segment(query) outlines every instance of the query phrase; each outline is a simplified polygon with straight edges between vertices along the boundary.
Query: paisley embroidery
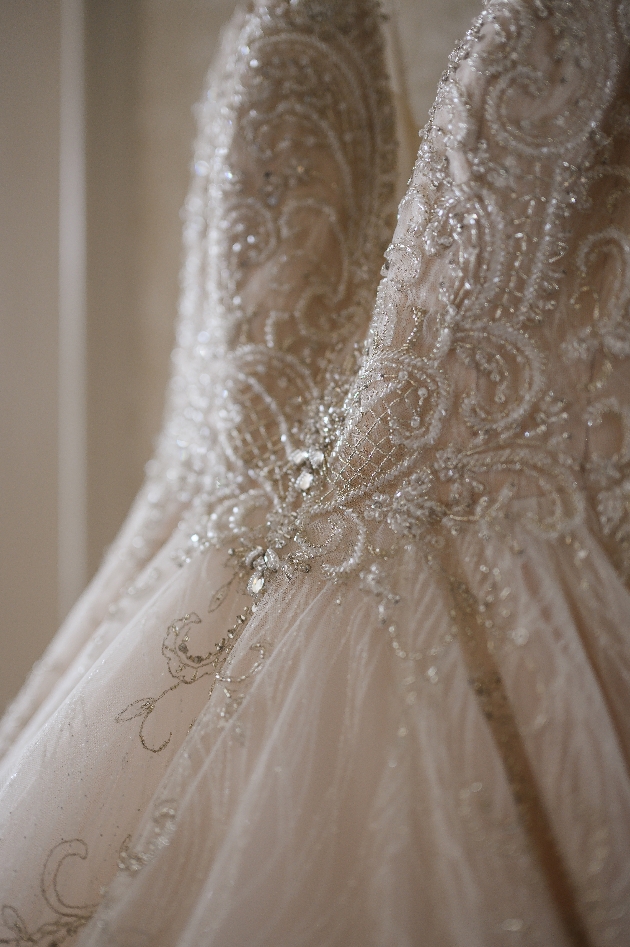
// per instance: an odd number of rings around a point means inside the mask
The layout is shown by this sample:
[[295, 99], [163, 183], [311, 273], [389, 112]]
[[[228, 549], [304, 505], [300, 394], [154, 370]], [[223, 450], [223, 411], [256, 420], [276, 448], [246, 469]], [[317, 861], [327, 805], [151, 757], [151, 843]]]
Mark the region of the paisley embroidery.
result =
[[[197, 477], [193, 532], [179, 555], [182, 565], [199, 550], [234, 543], [234, 566], [256, 601], [278, 573], [317, 559], [331, 577], [370, 570], [374, 547], [393, 549], [411, 535], [432, 550], [466, 526], [511, 535], [516, 522], [549, 539], [568, 534], [593, 508], [619, 569], [626, 569], [629, 520], [624, 451], [597, 451], [584, 460], [585, 440], [612, 415], [595, 405], [617, 403], [626, 350], [627, 242], [621, 220], [627, 186], [623, 129], [614, 110], [623, 57], [608, 6], [585, 4], [582, 21], [563, 0], [526, 4], [491, 1], [452, 59], [421, 141], [415, 171], [400, 212], [360, 369], [356, 343], [369, 306], [370, 268], [378, 258], [383, 202], [391, 191], [391, 151], [383, 144], [392, 122], [378, 59], [372, 82], [378, 98], [367, 104], [357, 92], [360, 68], [351, 42], [378, 47], [377, 8], [355, 20], [359, 8], [334, 5], [326, 27], [314, 38], [309, 4], [282, 4], [246, 21], [219, 111], [229, 119], [215, 122], [216, 151], [202, 140], [201, 162], [207, 197], [193, 206], [219, 207], [222, 224], [206, 221], [196, 257], [207, 251], [214, 314], [202, 324], [191, 364], [182, 362], [175, 380], [190, 433], [181, 438], [184, 478]], [[363, 167], [355, 143], [368, 133], [363, 150], [380, 157], [381, 174], [363, 199], [352, 169]], [[279, 69], [279, 51], [292, 42], [299, 68]], [[331, 103], [341, 82], [346, 107], [331, 123]], [[307, 220], [321, 237], [318, 254], [309, 256]], [[262, 563], [268, 549], [282, 567], [249, 569], [250, 560]], [[220, 419], [215, 442], [203, 419], [214, 409]], [[602, 229], [581, 234], [582, 218], [592, 229], [596, 201]], [[543, 94], [561, 70], [561, 96]], [[315, 90], [316, 61], [331, 78]], [[297, 127], [310, 144], [309, 161], [298, 146]], [[193, 337], [193, 318], [182, 321], [183, 342]], [[592, 359], [602, 362], [593, 399]], [[562, 314], [569, 304], [579, 316], [571, 326]], [[565, 365], [585, 364], [580, 374], [566, 375]], [[309, 258], [305, 276], [295, 261]], [[320, 268], [331, 255], [336, 266]]]
[[[388, 257], [388, 270], [380, 289], [365, 360], [345, 402], [343, 430], [330, 458], [330, 484], [301, 516], [324, 516], [347, 506], [364, 518], [419, 537], [444, 526], [450, 534], [464, 522], [506, 529], [516, 518], [551, 539], [583, 521], [587, 505], [599, 510], [604, 534], [624, 539], [623, 449], [607, 454], [607, 488], [593, 495], [592, 486], [604, 476], [601, 452], [584, 469], [582, 451], [586, 429], [602, 422], [592, 400], [590, 369], [567, 377], [564, 363], [601, 357], [609, 365], [597, 393], [619, 392], [627, 354], [627, 236], [613, 221], [624, 212], [627, 168], [610, 161], [624, 143], [607, 111], [620, 81], [620, 55], [607, 8], [586, 4], [578, 25], [575, 9], [557, 1], [532, 6], [491, 2], [454, 58], [439, 92], [432, 120], [422, 134], [420, 154]], [[588, 213], [591, 227], [595, 201], [607, 226], [580, 239], [581, 213]], [[566, 325], [558, 304], [570, 297], [583, 325]], [[548, 98], [540, 92], [553, 86], [556, 69], [562, 69], [565, 94]], [[569, 409], [565, 380], [580, 394]], [[606, 269], [606, 299], [597, 290]]]

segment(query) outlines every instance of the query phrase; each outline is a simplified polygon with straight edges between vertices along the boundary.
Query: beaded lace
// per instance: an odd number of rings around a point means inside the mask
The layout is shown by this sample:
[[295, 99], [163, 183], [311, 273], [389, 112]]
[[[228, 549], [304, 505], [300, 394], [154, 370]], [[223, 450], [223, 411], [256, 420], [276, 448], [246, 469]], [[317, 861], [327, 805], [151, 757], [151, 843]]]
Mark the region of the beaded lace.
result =
[[[180, 482], [187, 481], [204, 511], [190, 545], [201, 548], [236, 537], [247, 555], [260, 544], [284, 548], [296, 531], [331, 510], [336, 532], [343, 517], [361, 546], [369, 522], [386, 522], [394, 533], [425, 537], [439, 527], [454, 536], [463, 523], [483, 523], [486, 530], [517, 518], [550, 539], [568, 531], [594, 510], [600, 533], [625, 575], [628, 565], [627, 475], [628, 407], [623, 382], [627, 344], [627, 103], [620, 91], [626, 63], [626, 4], [491, 3], [452, 59], [422, 141], [413, 177], [401, 208], [360, 372], [357, 358], [387, 227], [394, 161], [392, 111], [385, 83], [375, 5], [303, 3], [262, 5], [238, 38], [239, 54], [226, 71], [196, 154], [197, 182], [188, 201], [186, 282], [172, 412], [166, 439]], [[377, 52], [358, 57], [353, 43]], [[346, 570], [350, 562], [340, 561], [328, 571]], [[207, 417], [219, 419], [216, 435]]]
[[325, 457], [337, 433], [343, 401], [356, 370], [373, 303], [383, 253], [392, 230], [396, 151], [393, 107], [385, 67], [379, 7], [376, 2], [287, 2], [259, 4], [225, 48], [234, 47], [201, 110], [201, 136], [195, 152], [195, 181], [187, 203], [185, 280], [170, 412], [161, 450], [162, 465], [195, 500], [202, 514], [193, 547], [247, 534], [250, 548], [259, 522], [283, 522], [298, 508], [325, 468]]

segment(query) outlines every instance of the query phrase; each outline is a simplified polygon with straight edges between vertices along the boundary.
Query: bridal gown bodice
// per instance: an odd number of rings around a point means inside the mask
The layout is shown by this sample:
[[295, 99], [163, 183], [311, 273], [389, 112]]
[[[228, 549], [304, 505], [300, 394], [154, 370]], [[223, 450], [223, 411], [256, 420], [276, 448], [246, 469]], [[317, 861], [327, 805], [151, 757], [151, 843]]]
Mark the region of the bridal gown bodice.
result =
[[147, 483], [113, 556], [6, 719], [0, 872], [5, 944], [338, 947], [627, 946], [630, 942], [630, 530], [630, 193], [629, 4], [615, 0], [492, 0], [449, 59], [391, 238], [396, 169], [396, 119], [386, 66], [381, 11], [372, 0], [261, 0], [235, 15], [203, 103], [184, 233], [186, 253], [177, 347], [164, 428]]

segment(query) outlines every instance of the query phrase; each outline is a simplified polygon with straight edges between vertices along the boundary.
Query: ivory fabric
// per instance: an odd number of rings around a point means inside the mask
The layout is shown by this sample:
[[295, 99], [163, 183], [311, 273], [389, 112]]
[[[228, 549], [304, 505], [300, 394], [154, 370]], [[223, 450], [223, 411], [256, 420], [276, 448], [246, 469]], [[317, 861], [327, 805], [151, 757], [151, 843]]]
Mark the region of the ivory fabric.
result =
[[238, 947], [592, 945], [630, 945], [630, 601], [628, 597], [630, 462], [630, 199], [629, 4], [615, 0], [490, 0], [448, 62], [394, 229], [397, 147], [404, 121], [386, 67], [384, 16], [375, 0], [257, 0], [235, 14], [200, 109], [194, 178], [186, 206], [184, 270], [178, 338], [163, 434], [145, 485], [107, 561], [2, 722], [0, 890], [3, 906], [0, 943]]

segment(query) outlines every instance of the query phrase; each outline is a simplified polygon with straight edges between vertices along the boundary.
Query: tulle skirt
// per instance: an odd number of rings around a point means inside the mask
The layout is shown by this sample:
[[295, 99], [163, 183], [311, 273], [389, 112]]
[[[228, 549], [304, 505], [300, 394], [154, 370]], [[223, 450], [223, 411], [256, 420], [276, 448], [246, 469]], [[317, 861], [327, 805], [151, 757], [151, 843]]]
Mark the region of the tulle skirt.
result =
[[[2, 763], [0, 888], [9, 943], [77, 943], [83, 945], [353, 947], [621, 944], [630, 944], [629, 594], [587, 528], [553, 542], [529, 535], [480, 539], [472, 528], [460, 535], [447, 569], [415, 544], [405, 547], [395, 569], [395, 585], [384, 591], [370, 575], [332, 581], [317, 569], [274, 576], [254, 613], [225, 550], [209, 549], [179, 567], [173, 559], [183, 535], [178, 530], [137, 577], [133, 592], [82, 642], [75, 616], [57, 640], [57, 673], [29, 685], [21, 703], [40, 704], [13, 742]], [[76, 613], [84, 617], [103, 593], [97, 582]]]

